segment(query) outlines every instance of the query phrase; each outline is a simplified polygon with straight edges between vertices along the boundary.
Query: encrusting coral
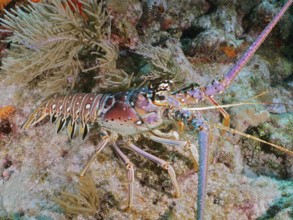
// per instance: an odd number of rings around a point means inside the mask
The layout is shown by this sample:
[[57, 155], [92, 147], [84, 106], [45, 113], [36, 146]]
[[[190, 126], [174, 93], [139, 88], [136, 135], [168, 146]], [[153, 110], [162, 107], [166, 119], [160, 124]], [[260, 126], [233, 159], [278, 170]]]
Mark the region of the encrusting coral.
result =
[[9, 117], [15, 110], [16, 109], [12, 106], [7, 106], [3, 107], [0, 107], [0, 121], [4, 119], [8, 119], [6, 118]]

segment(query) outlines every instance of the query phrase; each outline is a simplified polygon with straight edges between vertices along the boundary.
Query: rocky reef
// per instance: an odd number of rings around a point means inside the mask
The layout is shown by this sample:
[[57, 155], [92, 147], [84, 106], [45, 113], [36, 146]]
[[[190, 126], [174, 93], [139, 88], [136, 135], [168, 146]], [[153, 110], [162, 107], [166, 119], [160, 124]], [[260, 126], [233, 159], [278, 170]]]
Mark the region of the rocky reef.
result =
[[[169, 162], [175, 170], [182, 194], [178, 199], [172, 196], [172, 183], [166, 171], [132, 152], [125, 146], [120, 147], [135, 165], [135, 201], [132, 209], [124, 210], [128, 196], [126, 172], [123, 165], [110, 148], [105, 148], [92, 164], [85, 179], [77, 177], [101, 140], [98, 126], [93, 126], [84, 142], [80, 136], [70, 140], [64, 130], [57, 135], [54, 126], [46, 120], [27, 130], [20, 129], [26, 118], [43, 100], [55, 93], [61, 95], [80, 92], [110, 93], [129, 90], [166, 80], [174, 80], [175, 90], [182, 88], [192, 82], [203, 85], [226, 74], [286, 1], [258, 0], [254, 1], [158, 0], [126, 0], [122, 2], [117, 0], [98, 1], [94, 0], [42, 0], [35, 1], [3, 1], [1, 13], [1, 31], [0, 112], [0, 219], [194, 219], [196, 214], [197, 174], [188, 153], [183, 149], [158, 144], [142, 137], [137, 138], [137, 146]], [[222, 117], [218, 110], [206, 110], [202, 112], [211, 128], [211, 141], [208, 175], [208, 186], [204, 219], [291, 219], [293, 214], [293, 157], [266, 144], [229, 132], [224, 133], [213, 126], [221, 123]], [[258, 104], [231, 107], [226, 109], [231, 118], [231, 127], [293, 151], [293, 93], [293, 8], [291, 7], [250, 61], [243, 69], [228, 89], [214, 98], [222, 105], [250, 101]], [[182, 139], [191, 140], [197, 147], [196, 132], [185, 131], [179, 134]], [[209, 106], [209, 102], [201, 102], [199, 106]]]

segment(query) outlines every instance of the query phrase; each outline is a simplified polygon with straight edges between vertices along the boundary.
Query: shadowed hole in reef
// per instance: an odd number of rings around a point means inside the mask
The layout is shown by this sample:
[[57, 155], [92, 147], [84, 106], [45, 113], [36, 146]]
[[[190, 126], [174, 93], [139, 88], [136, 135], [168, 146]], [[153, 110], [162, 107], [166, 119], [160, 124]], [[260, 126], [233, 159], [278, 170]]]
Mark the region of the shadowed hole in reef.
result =
[[[282, 43], [282, 42], [280, 43], [281, 51], [285, 58], [291, 61], [293, 60], [293, 24], [291, 24], [291, 30], [292, 30], [289, 35], [287, 39]], [[291, 13], [293, 14], [293, 12]], [[291, 16], [293, 17], [293, 15]], [[293, 20], [293, 18], [291, 19]]]
[[77, 85], [75, 87], [76, 90], [81, 92], [88, 93], [92, 92], [92, 88], [94, 88], [96, 86], [97, 82], [94, 78], [96, 75], [95, 71], [90, 71], [84, 74], [80, 74], [79, 77], [79, 82], [75, 84]]
[[[129, 77], [134, 73], [138, 73], [140, 68], [148, 62], [140, 55], [138, 55], [127, 49], [119, 48], [119, 55], [116, 61], [116, 69], [112, 65], [114, 73], [109, 73], [114, 75], [116, 70], [118, 75], [119, 70], [123, 70]], [[109, 74], [107, 77], [108, 72], [104, 70], [105, 72], [102, 71], [98, 68], [95, 69], [78, 75], [78, 81], [75, 85], [75, 90], [80, 92], [89, 93], [101, 82], [98, 78], [97, 80], [96, 77], [100, 77], [103, 79], [111, 76]], [[115, 88], [117, 87], [102, 89], [102, 93], [113, 92], [119, 92], [126, 91], [130, 88], [120, 85], [122, 86]], [[136, 78], [135, 74], [131, 81], [131, 86], [136, 86], [135, 83], [139, 84], [142, 82], [135, 82]], [[118, 83], [122, 80], [118, 80], [117, 83]], [[116, 82], [117, 78], [113, 80]], [[105, 74], [104, 78], [102, 74]]]
[[180, 41], [182, 45], [182, 50], [186, 53], [188, 54], [188, 50], [189, 51], [193, 41], [192, 40], [199, 34], [203, 31], [204, 31], [204, 29], [199, 27], [195, 27], [191, 26], [191, 27], [186, 29], [182, 31], [182, 35], [180, 39]]
[[119, 54], [119, 56], [117, 60], [117, 67], [118, 69], [122, 69], [130, 75], [133, 73], [138, 73], [142, 65], [141, 63], [147, 61], [145, 61], [143, 56], [137, 54], [127, 49], [122, 49]]
[[142, 67], [149, 63], [148, 59], [146, 59], [141, 55], [137, 54], [130, 50], [126, 49], [122, 49], [119, 54], [119, 56], [117, 60], [117, 69], [121, 69], [125, 72], [130, 76], [132, 75], [130, 88], [135, 88], [143, 82], [143, 80], [141, 77], [141, 71]]
[[205, 30], [204, 28], [192, 26], [184, 30], [182, 30], [182, 34], [181, 39], [182, 40], [186, 38], [192, 39], [194, 38], [199, 34]]
[[10, 122], [8, 120], [4, 120], [0, 122], [0, 134], [8, 135], [12, 130]]

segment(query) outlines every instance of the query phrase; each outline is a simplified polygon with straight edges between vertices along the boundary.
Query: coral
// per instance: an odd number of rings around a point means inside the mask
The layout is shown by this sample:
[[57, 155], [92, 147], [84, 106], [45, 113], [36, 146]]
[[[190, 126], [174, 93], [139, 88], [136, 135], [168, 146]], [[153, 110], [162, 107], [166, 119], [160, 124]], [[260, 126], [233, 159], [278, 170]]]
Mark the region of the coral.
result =
[[14, 131], [13, 127], [11, 123], [8, 119], [15, 111], [15, 107], [11, 106], [7, 105], [9, 106], [0, 107], [0, 140], [2, 137], [2, 135], [6, 136], [10, 134], [13, 130]]
[[268, 209], [264, 214], [257, 218], [257, 220], [275, 219], [278, 220], [287, 219], [291, 219], [293, 210], [292, 211], [293, 203], [293, 182], [291, 181], [289, 182], [281, 182], [280, 186], [279, 188], [283, 191], [282, 196], [274, 201], [274, 202]]
[[3, 27], [7, 29], [3, 31], [14, 33], [6, 41], [11, 43], [12, 47], [8, 52], [3, 60], [2, 68], [3, 72], [12, 78], [12, 81], [23, 81], [28, 83], [37, 82], [46, 89], [47, 93], [52, 93], [59, 92], [68, 87], [73, 87], [77, 80], [79, 73], [83, 68], [83, 61], [79, 58], [85, 54], [90, 54], [94, 51], [98, 51], [97, 56], [101, 56], [103, 53], [102, 48], [98, 47], [98, 43], [105, 39], [106, 30], [104, 26], [108, 21], [108, 17], [103, 7], [103, 4], [95, 1], [79, 1], [82, 5], [82, 15], [74, 12], [79, 10], [81, 6], [73, 3], [66, 2], [59, 0], [56, 0], [29, 5], [23, 8], [17, 8], [6, 13], [5, 18], [1, 20]]
[[[127, 90], [130, 86], [131, 80], [131, 76], [130, 76], [122, 69], [118, 69], [116, 64], [118, 57], [118, 48], [111, 44], [105, 41], [97, 45], [104, 51], [104, 55], [102, 57], [98, 57], [96, 60], [97, 65], [88, 69], [84, 70], [85, 71], [89, 71], [93, 69], [99, 68], [101, 74], [94, 78], [99, 79], [98, 87], [101, 89], [110, 88], [109, 91], [113, 91], [118, 88], [121, 89], [126, 88]], [[95, 55], [95, 52], [91, 53]]]
[[[77, 24], [84, 32], [77, 36], [76, 25], [69, 29], [65, 25], [66, 39], [62, 35], [48, 36], [48, 29], [54, 31], [63, 26], [54, 19], [46, 17], [39, 21], [40, 14], [36, 15], [34, 9], [39, 8], [43, 13], [49, 4], [53, 14], [57, 10], [52, 1], [45, 1], [9, 12], [16, 16], [8, 18], [22, 26], [16, 27], [32, 32], [30, 36], [26, 35], [27, 45], [20, 41], [11, 43], [3, 63], [5, 67], [9, 59], [14, 62], [10, 70], [3, 70], [7, 76], [11, 76], [16, 85], [9, 85], [5, 74], [0, 74], [0, 98], [2, 106], [14, 103], [18, 110], [13, 116], [13, 122], [19, 128], [40, 97], [44, 98], [48, 93], [33, 84], [50, 86], [52, 92], [76, 84], [74, 88], [75, 92], [109, 92], [126, 90], [131, 91], [144, 81], [153, 80], [175, 79], [174, 92], [192, 81], [203, 86], [226, 73], [240, 55], [254, 40], [258, 30], [262, 30], [271, 11], [276, 11], [284, 1], [235, 1], [207, 1], [203, 0], [187, 1], [168, 0], [155, 2], [163, 2], [160, 7], [145, 8], [150, 1], [128, 0], [123, 1], [109, 0], [102, 7], [107, 19], [101, 29], [102, 35], [98, 39], [93, 35], [92, 41], [82, 41], [95, 29], [91, 26], [94, 19], [89, 14], [93, 9], [84, 10], [84, 3], [93, 1], [70, 0], [71, 4], [63, 0], [60, 9], [73, 16], [73, 20], [68, 20], [69, 26], [77, 19]], [[105, 148], [91, 166], [92, 174], [96, 187], [101, 194], [96, 197], [97, 206], [90, 216], [81, 216], [66, 213], [77, 201], [88, 202], [79, 192], [79, 183], [74, 189], [68, 187], [69, 179], [65, 174], [69, 172], [79, 173], [100, 140], [97, 126], [92, 127], [88, 139], [82, 142], [79, 138], [69, 141], [63, 131], [57, 136], [52, 125], [43, 123], [27, 130], [20, 130], [8, 140], [0, 141], [0, 161], [3, 161], [0, 179], [0, 214], [14, 213], [10, 219], [30, 218], [55, 219], [194, 219], [196, 215], [195, 207], [198, 176], [192, 168], [192, 162], [187, 152], [180, 148], [157, 144], [142, 137], [137, 142], [139, 147], [167, 161], [174, 167], [182, 194], [180, 198], [174, 198], [170, 193], [173, 189], [167, 173], [153, 163], [142, 159], [122, 145], [121, 149], [136, 166], [135, 177], [134, 203], [132, 210], [122, 211], [120, 207], [127, 203], [128, 184], [125, 168], [109, 148]], [[210, 153], [208, 173], [208, 186], [206, 200], [205, 219], [251, 219], [264, 218], [289, 219], [292, 212], [292, 158], [279, 151], [253, 141], [241, 139], [228, 132], [224, 135], [214, 128], [210, 131], [213, 140], [209, 147]], [[214, 97], [218, 103], [230, 104], [246, 100], [266, 90], [270, 93], [264, 99], [260, 98], [258, 102], [284, 102], [292, 104], [292, 59], [288, 48], [292, 48], [292, 27], [292, 20], [284, 18], [252, 60], [243, 68], [240, 74], [226, 91]], [[257, 136], [292, 150], [292, 113], [288, 113], [291, 107], [278, 105], [270, 106], [260, 104], [256, 106], [231, 107], [225, 110], [231, 115], [231, 127]], [[31, 62], [23, 72], [15, 75], [13, 69], [26, 67], [17, 65], [30, 57], [21, 57], [20, 52], [31, 56], [44, 50], [43, 54], [49, 53], [64, 45], [66, 50], [71, 50], [73, 45], [83, 45], [77, 50], [73, 69], [80, 69], [74, 73], [61, 73], [61, 67], [45, 71], [30, 82], [31, 87], [29, 91], [20, 81], [30, 75], [29, 69], [44, 67]], [[217, 110], [201, 111], [208, 123], [215, 124], [221, 122], [221, 117]], [[181, 140], [189, 140], [197, 146], [196, 133], [191, 131], [185, 131], [179, 135]], [[43, 24], [44, 39], [36, 39], [33, 30], [37, 24]], [[65, 207], [64, 213], [52, 199], [52, 195], [65, 189], [60, 195], [59, 200]], [[22, 13], [29, 17], [37, 16], [26, 24], [17, 13]], [[271, 2], [268, 9], [257, 9], [260, 2]], [[53, 76], [60, 73], [67, 80], [57, 82]], [[281, 47], [274, 46], [277, 39], [281, 45], [288, 46], [284, 55]], [[55, 60], [47, 59], [43, 64], [49, 65]], [[200, 102], [195, 105], [207, 106], [211, 103]], [[165, 131], [175, 128], [167, 123]], [[19, 35], [13, 26], [14, 38]], [[62, 57], [61, 65], [69, 57]], [[52, 28], [52, 23], [59, 24]]]
[[4, 119], [7, 119], [11, 114], [15, 112], [15, 108], [12, 106], [6, 106], [4, 107], [0, 107], [0, 121]]
[[[244, 161], [256, 174], [260, 175], [264, 175], [281, 179], [285, 179], [289, 178], [293, 175], [292, 170], [290, 164], [293, 164], [293, 158], [283, 153], [272, 148], [267, 145], [256, 142], [250, 139], [242, 140], [243, 149], [242, 153], [243, 155]], [[289, 113], [286, 114], [274, 115], [271, 116], [271, 120], [256, 127], [248, 129], [249, 133], [254, 136], [258, 136], [264, 140], [274, 143], [278, 144], [292, 151], [292, 145], [293, 139], [291, 134], [292, 132], [292, 125], [289, 125], [293, 118], [293, 115]]]
[[172, 58], [172, 51], [168, 48], [166, 48], [156, 47], [144, 44], [140, 44], [136, 49], [136, 53], [141, 55], [151, 60], [152, 65], [157, 69], [152, 71], [152, 72], [145, 76], [148, 79], [152, 79], [152, 80], [160, 78], [165, 78], [174, 79], [175, 76], [176, 78], [176, 73], [178, 73], [175, 68], [174, 61]]
[[78, 181], [79, 181], [76, 187], [78, 191], [78, 193], [77, 194], [73, 193], [69, 193], [65, 191], [58, 193], [61, 194], [57, 197], [53, 198], [53, 202], [54, 200], [64, 211], [64, 212], [67, 216], [71, 216], [71, 217], [79, 215], [88, 216], [92, 216], [96, 214], [98, 212], [99, 208], [99, 197], [98, 193], [96, 189], [95, 183], [91, 176], [88, 174], [82, 177], [78, 177]]
[[225, 45], [223, 46], [221, 46], [222, 51], [230, 58], [235, 58], [237, 55], [237, 53], [234, 47]]
[[247, 139], [243, 141], [243, 151], [244, 161], [256, 174], [260, 175], [264, 175], [272, 177], [285, 178], [289, 175], [288, 174], [285, 168], [289, 164], [286, 164], [291, 162], [287, 161], [286, 163], [286, 159], [268, 152], [268, 147], [261, 147], [262, 145], [251, 140]]
[[0, 10], [3, 11], [6, 5], [7, 5], [13, 0], [0, 0]]

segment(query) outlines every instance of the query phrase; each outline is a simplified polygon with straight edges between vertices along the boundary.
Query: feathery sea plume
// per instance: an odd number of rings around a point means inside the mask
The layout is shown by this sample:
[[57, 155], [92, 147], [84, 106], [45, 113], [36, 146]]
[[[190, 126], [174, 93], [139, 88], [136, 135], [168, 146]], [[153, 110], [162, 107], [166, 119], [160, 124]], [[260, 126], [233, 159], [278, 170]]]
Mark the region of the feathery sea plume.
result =
[[[45, 88], [45, 93], [50, 94], [60, 91], [69, 87], [73, 88], [80, 73], [85, 67], [84, 56], [88, 54], [86, 57], [88, 64], [91, 60], [95, 61], [96, 56], [101, 56], [105, 53], [99, 45], [107, 39], [107, 32], [108, 16], [103, 3], [93, 0], [80, 0], [79, 4], [75, 4], [71, 1], [54, 0], [50, 1], [43, 1], [39, 3], [33, 3], [7, 11], [5, 17], [0, 21], [3, 27], [2, 32], [10, 32], [13, 34], [5, 40], [12, 45], [2, 61], [2, 72], [11, 78], [11, 81], [17, 81], [40, 85]], [[98, 55], [91, 53], [94, 51], [100, 51]]]

